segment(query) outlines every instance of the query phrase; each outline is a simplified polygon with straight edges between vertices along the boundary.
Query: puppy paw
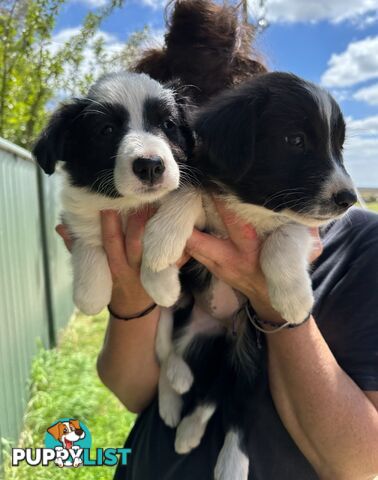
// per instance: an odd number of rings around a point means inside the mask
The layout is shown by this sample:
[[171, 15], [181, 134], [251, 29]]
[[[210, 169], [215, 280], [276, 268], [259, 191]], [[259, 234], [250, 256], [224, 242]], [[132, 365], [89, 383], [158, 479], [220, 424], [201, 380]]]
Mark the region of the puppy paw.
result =
[[177, 393], [172, 390], [165, 389], [165, 391], [161, 392], [159, 390], [159, 412], [160, 416], [166, 425], [172, 428], [176, 427], [179, 423], [181, 418], [182, 404], [182, 399]]
[[79, 309], [84, 313], [88, 315], [93, 315], [102, 311], [109, 303], [111, 299], [112, 289], [112, 278], [105, 253], [102, 248], [91, 248], [83, 246], [74, 247], [72, 260], [74, 277], [74, 302]]
[[248, 480], [249, 464], [249, 458], [239, 449], [239, 441], [236, 433], [230, 431], [226, 436], [224, 444], [218, 457], [214, 472], [214, 480]]
[[175, 391], [181, 395], [189, 391], [193, 383], [193, 375], [188, 365], [183, 358], [179, 356], [172, 353], [169, 357], [167, 361], [167, 369], [166, 374], [169, 381], [172, 387]]
[[293, 324], [299, 324], [306, 318], [313, 308], [314, 300], [313, 293], [310, 283], [306, 282], [308, 284], [302, 284], [296, 283], [292, 285], [288, 284], [281, 285], [269, 285], [269, 292], [271, 303], [274, 309], [278, 311], [284, 319]]
[[175, 264], [181, 257], [184, 251], [187, 238], [182, 238], [180, 242], [179, 236], [169, 237], [158, 243], [156, 242], [160, 239], [153, 238], [153, 235], [149, 235], [148, 227], [144, 237], [144, 248], [143, 253], [145, 262], [152, 271], [159, 272]]
[[144, 263], [141, 270], [141, 281], [145, 289], [154, 301], [159, 305], [166, 308], [173, 306], [178, 301], [181, 291], [181, 287], [179, 279], [179, 270], [175, 267], [169, 267], [159, 272], [154, 272], [148, 268], [146, 268]]
[[182, 420], [177, 428], [175, 442], [175, 451], [180, 454], [184, 454], [188, 453], [199, 445], [204, 434], [208, 422], [215, 410], [215, 405], [205, 405], [196, 408], [196, 409], [193, 413]]

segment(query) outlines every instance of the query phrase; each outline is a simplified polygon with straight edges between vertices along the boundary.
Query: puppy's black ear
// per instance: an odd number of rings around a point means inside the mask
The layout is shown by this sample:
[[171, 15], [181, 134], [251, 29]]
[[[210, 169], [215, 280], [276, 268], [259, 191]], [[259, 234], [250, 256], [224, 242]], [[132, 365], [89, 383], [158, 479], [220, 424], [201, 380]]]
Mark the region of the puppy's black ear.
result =
[[74, 121], [88, 103], [84, 100], [76, 99], [71, 102], [64, 104], [55, 111], [49, 121], [48, 125], [40, 135], [32, 150], [33, 155], [46, 174], [50, 174], [54, 173], [56, 164], [59, 160], [65, 161], [65, 148], [70, 127]]
[[194, 123], [194, 129], [199, 138], [201, 165], [217, 178], [231, 178], [238, 179], [249, 169], [254, 157], [258, 118], [267, 100], [267, 90], [259, 88], [254, 88], [246, 85], [227, 92], [213, 99], [204, 109], [200, 111]]

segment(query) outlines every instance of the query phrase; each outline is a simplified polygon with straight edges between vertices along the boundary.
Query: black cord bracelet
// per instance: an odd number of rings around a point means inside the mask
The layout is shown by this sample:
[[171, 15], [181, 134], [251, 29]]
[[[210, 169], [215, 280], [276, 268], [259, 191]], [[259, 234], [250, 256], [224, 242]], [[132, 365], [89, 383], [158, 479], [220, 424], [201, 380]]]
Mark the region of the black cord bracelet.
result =
[[117, 315], [111, 308], [109, 304], [107, 308], [110, 314], [116, 319], [126, 321], [135, 319], [143, 317], [147, 315], [157, 307], [157, 303], [154, 303], [141, 312], [128, 316], [124, 316], [124, 317]]

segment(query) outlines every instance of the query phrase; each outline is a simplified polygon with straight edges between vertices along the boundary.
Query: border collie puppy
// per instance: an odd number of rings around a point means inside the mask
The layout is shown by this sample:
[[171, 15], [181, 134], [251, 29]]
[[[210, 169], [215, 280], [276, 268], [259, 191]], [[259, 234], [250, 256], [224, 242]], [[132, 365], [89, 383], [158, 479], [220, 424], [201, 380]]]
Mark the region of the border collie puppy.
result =
[[[157, 303], [168, 306], [177, 302], [180, 293], [167, 278], [178, 274], [175, 263], [182, 253], [194, 226], [225, 238], [227, 234], [212, 201], [212, 194], [222, 199], [233, 212], [252, 225], [263, 242], [260, 257], [261, 268], [266, 278], [272, 305], [288, 323], [299, 324], [312, 312], [313, 300], [308, 260], [312, 244], [308, 227], [318, 227], [342, 215], [357, 200], [354, 186], [344, 167], [342, 153], [345, 131], [344, 119], [337, 103], [326, 91], [293, 75], [278, 72], [261, 75], [211, 101], [199, 114], [193, 126], [198, 136], [198, 146], [193, 161], [201, 185], [174, 192], [147, 225], [144, 240], [144, 260], [158, 275], [169, 272], [163, 287], [156, 279], [142, 277], [145, 286]], [[194, 272], [182, 275], [184, 290], [194, 296], [191, 304], [185, 298], [177, 305], [174, 315], [165, 310], [159, 323], [156, 345], [157, 354], [161, 364], [159, 391], [160, 413], [166, 424], [177, 427], [175, 448], [178, 453], [186, 453], [199, 444], [208, 422], [217, 407], [222, 409], [226, 438], [215, 469], [215, 478], [225, 480], [246, 480], [248, 475], [248, 460], [246, 450], [255, 382], [263, 358], [256, 348], [255, 330], [245, 309], [241, 308], [246, 298], [197, 266]], [[187, 392], [191, 399], [188, 405], [181, 395]]]
[[112, 280], [101, 238], [100, 211], [106, 209], [118, 210], [125, 217], [130, 210], [158, 202], [170, 192], [178, 188], [180, 179], [180, 169], [192, 147], [192, 137], [184, 115], [184, 111], [173, 89], [164, 86], [144, 74], [120, 72], [105, 76], [92, 86], [87, 97], [73, 100], [61, 106], [52, 116], [47, 127], [35, 145], [33, 153], [38, 163], [47, 174], [53, 174], [57, 161], [62, 161], [65, 179], [62, 192], [63, 218], [75, 240], [72, 253], [74, 281], [74, 300], [79, 309], [88, 314], [99, 313], [111, 300]]

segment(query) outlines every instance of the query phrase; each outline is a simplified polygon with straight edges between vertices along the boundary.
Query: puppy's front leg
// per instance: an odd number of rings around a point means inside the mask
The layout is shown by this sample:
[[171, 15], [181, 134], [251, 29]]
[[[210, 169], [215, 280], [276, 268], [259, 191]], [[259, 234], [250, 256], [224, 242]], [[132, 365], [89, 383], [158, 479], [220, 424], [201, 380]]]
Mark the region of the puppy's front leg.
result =
[[144, 245], [141, 273], [141, 280], [144, 287], [157, 304], [166, 307], [170, 307], [176, 303], [180, 294], [179, 272], [175, 264], [183, 254], [186, 243], [193, 231], [195, 225], [201, 228], [205, 223], [201, 194], [193, 188], [188, 190], [180, 191], [170, 194], [153, 217], [147, 223], [143, 241]]
[[176, 263], [180, 258], [184, 251], [186, 243], [193, 231], [195, 224], [200, 228], [204, 223], [204, 212], [202, 206], [202, 199], [201, 192], [193, 188], [189, 189], [179, 190], [170, 194], [164, 201], [155, 215], [147, 223], [143, 241], [143, 263], [152, 270], [158, 272]]
[[270, 298], [273, 308], [279, 312], [286, 321], [296, 324], [302, 322], [312, 310], [314, 301], [311, 281], [308, 271], [308, 259], [312, 245], [312, 238], [307, 228], [297, 224], [290, 224], [280, 227], [268, 236], [263, 245], [260, 260], [262, 270], [267, 280]]
[[112, 279], [105, 251], [102, 246], [95, 247], [86, 245], [78, 240], [74, 242], [72, 253], [72, 259], [74, 282], [74, 302], [79, 309], [86, 314], [91, 315], [97, 314], [110, 303], [112, 288]]

